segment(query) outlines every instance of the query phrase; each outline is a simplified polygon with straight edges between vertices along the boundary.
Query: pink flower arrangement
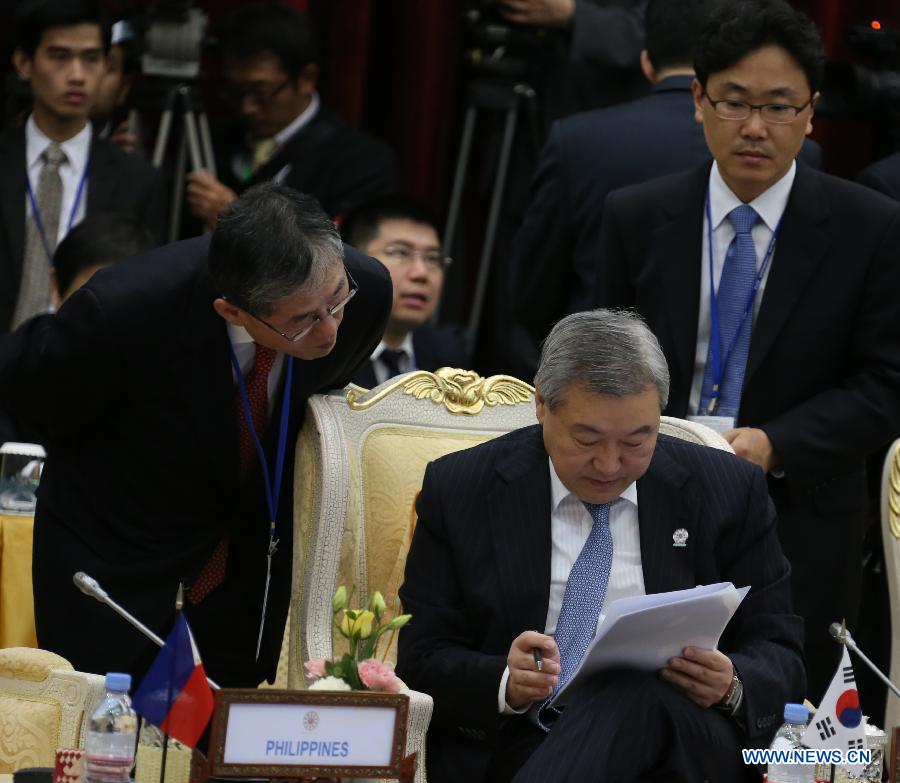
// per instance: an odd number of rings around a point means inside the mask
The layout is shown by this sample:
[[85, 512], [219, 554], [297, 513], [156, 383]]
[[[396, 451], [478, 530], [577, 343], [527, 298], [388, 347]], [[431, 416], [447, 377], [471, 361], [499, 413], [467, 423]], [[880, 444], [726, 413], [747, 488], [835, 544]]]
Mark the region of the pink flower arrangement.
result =
[[402, 683], [391, 666], [374, 658], [370, 658], [358, 662], [358, 671], [360, 679], [369, 690], [396, 693], [401, 689]]
[[304, 663], [307, 675], [310, 678], [317, 679], [325, 677], [326, 673], [325, 667], [326, 663], [326, 659], [314, 659]]

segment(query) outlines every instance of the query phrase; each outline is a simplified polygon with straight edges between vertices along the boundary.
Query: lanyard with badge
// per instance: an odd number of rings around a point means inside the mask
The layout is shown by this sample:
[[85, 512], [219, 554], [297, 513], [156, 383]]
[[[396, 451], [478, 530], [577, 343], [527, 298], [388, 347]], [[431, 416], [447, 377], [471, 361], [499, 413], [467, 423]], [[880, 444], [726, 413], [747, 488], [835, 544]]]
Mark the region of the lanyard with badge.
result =
[[[43, 246], [47, 255], [48, 260], [52, 260], [53, 254], [50, 249], [45, 227], [30, 183], [30, 179], [26, 174], [26, 191], [34, 220]], [[66, 233], [71, 231], [81, 200], [88, 175], [89, 163], [86, 164], [78, 184], [74, 200], [66, 226]]]
[[286, 447], [292, 384], [293, 358], [288, 356], [282, 403], [281, 407], [275, 465], [271, 477], [267, 458], [261, 442], [253, 424], [248, 395], [242, 372], [233, 345], [230, 344], [231, 359], [237, 380], [244, 418], [256, 448], [263, 477], [269, 520], [266, 577], [256, 654], [256, 659], [259, 659], [271, 578], [272, 558], [277, 549], [278, 540], [275, 536], [276, 528], [276, 515], [278, 510]]
[[710, 306], [710, 330], [709, 359], [711, 366], [711, 387], [707, 409], [700, 412], [710, 416], [715, 416], [718, 404], [720, 388], [728, 362], [732, 354], [740, 333], [753, 308], [754, 302], [772, 256], [783, 221], [783, 215], [773, 232], [764, 257], [755, 277], [738, 326], [723, 356], [721, 343], [714, 269], [714, 258], [713, 235], [710, 193], [709, 186], [707, 186], [705, 207], [707, 220]]

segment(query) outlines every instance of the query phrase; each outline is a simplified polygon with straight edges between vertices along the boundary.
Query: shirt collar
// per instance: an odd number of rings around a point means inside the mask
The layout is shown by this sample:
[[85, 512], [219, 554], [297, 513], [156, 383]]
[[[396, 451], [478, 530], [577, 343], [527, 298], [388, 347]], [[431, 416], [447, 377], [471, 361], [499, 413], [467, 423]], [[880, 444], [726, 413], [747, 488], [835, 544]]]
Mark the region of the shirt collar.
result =
[[[405, 351], [408, 358], [412, 359], [413, 355], [413, 347], [412, 332], [408, 332], [400, 346], [395, 350]], [[371, 355], [371, 360], [377, 360], [385, 350], [391, 348], [383, 341], [381, 341]]]
[[[791, 166], [784, 176], [755, 199], [749, 204], [759, 215], [770, 231], [775, 231], [785, 210], [796, 173], [796, 162], [792, 162]], [[714, 161], [711, 169], [709, 182], [710, 204], [712, 220], [712, 229], [716, 230], [731, 211], [743, 203], [731, 190], [722, 177], [716, 162]]]
[[254, 342], [253, 339], [244, 327], [227, 322], [226, 321], [228, 336], [232, 345], [236, 346]]
[[[551, 513], [555, 513], [561, 503], [571, 497], [581, 503], [580, 499], [569, 491], [560, 479], [553, 464], [552, 459], [548, 458], [551, 486]], [[621, 501], [627, 501], [637, 507], [637, 497], [636, 482], [632, 482], [613, 503]]]
[[[88, 160], [92, 135], [92, 127], [89, 121], [79, 133], [63, 142], [59, 145], [66, 155], [67, 161], [64, 165], [69, 165], [74, 173], [79, 176], [85, 169]], [[26, 123], [26, 162], [28, 171], [40, 162], [41, 156], [51, 141], [38, 127], [31, 114]]]
[[290, 124], [277, 133], [274, 137], [277, 147], [281, 147], [304, 127], [310, 123], [318, 111], [320, 104], [320, 100], [317, 91], [313, 91], [309, 104], [304, 111], [299, 114]]

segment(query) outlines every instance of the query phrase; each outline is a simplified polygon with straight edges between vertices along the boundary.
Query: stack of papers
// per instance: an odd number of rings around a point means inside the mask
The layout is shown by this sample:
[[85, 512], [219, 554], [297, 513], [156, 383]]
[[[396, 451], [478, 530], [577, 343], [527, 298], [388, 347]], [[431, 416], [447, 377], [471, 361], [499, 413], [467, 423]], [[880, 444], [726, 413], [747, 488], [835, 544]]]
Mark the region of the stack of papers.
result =
[[671, 657], [681, 656], [684, 647], [691, 646], [707, 649], [715, 649], [723, 631], [749, 590], [749, 586], [738, 589], [728, 582], [684, 590], [620, 599], [612, 602], [605, 618], [576, 671], [554, 698], [550, 705], [565, 704], [568, 695], [594, 673], [611, 668], [626, 668], [653, 672], [663, 667]]

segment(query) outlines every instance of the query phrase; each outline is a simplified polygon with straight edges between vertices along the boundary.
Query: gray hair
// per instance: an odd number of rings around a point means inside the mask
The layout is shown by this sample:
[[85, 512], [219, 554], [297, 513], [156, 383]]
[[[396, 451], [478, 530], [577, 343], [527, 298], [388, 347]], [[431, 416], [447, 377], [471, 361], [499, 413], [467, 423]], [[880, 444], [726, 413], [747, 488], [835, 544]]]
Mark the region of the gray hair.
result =
[[218, 294], [253, 315], [264, 316], [270, 314], [276, 301], [305, 287], [319, 285], [326, 279], [328, 271], [343, 261], [343, 246], [338, 231], [315, 199], [286, 186], [268, 182], [250, 188], [220, 213], [210, 245], [208, 260], [210, 273]]
[[572, 314], [559, 321], [553, 328], [543, 344], [535, 384], [551, 411], [564, 402], [567, 391], [574, 384], [591, 393], [620, 397], [640, 393], [653, 385], [657, 390], [661, 411], [668, 401], [670, 379], [666, 361], [657, 339], [643, 320], [634, 311], [597, 309]]

